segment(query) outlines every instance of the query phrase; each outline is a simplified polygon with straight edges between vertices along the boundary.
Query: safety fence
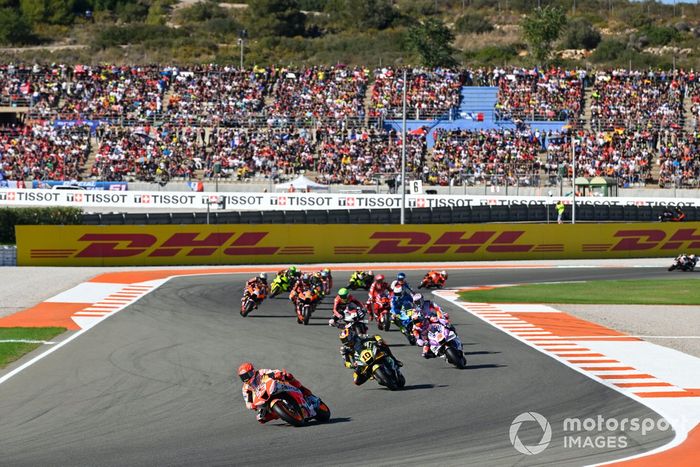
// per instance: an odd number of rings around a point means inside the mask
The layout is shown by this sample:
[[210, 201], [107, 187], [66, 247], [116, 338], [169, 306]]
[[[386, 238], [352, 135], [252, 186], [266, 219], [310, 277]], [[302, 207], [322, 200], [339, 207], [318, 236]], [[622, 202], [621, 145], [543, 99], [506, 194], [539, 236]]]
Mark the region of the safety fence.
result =
[[[367, 209], [351, 210], [264, 211], [177, 212], [167, 213], [91, 213], [83, 215], [83, 225], [94, 225], [232, 224], [400, 224], [400, 209]], [[405, 210], [405, 223], [410, 224], [459, 224], [501, 222], [512, 222], [553, 223], [557, 221], [557, 213], [554, 205], [544, 205], [474, 206], [427, 208], [413, 208]], [[652, 222], [657, 221], [666, 208], [660, 206], [576, 205], [576, 220], [580, 222]], [[700, 207], [683, 207], [687, 221], [700, 221]], [[571, 206], [566, 206], [563, 218], [566, 223], [571, 221]]]

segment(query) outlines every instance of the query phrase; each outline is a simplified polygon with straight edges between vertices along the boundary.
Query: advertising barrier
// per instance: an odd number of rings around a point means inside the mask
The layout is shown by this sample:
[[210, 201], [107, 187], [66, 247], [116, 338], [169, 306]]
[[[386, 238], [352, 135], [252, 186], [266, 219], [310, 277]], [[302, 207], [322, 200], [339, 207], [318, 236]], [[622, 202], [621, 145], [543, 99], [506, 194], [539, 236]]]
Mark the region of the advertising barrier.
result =
[[[123, 192], [96, 192], [29, 189], [0, 189], [0, 206], [66, 206], [87, 208], [94, 207], [108, 207], [117, 210], [123, 208], [160, 209], [164, 208], [198, 210], [205, 210], [209, 203], [214, 210], [220, 202], [225, 203], [225, 208], [230, 210], [279, 211], [301, 210], [368, 209], [401, 208], [401, 195], [377, 194], [286, 193], [238, 193], [152, 192], [127, 191]], [[479, 206], [538, 205], [554, 204], [560, 199], [567, 204], [571, 201], [570, 197], [526, 196], [418, 195], [406, 195], [407, 208], [427, 208]], [[644, 206], [700, 206], [700, 198], [627, 198], [577, 197], [577, 205]]]
[[599, 258], [672, 257], [680, 253], [700, 250], [700, 221], [680, 224], [641, 223], [637, 224], [572, 224], [404, 225], [271, 225], [69, 226], [17, 226], [18, 252], [18, 266], [55, 266], [186, 265], [397, 261], [444, 261]]

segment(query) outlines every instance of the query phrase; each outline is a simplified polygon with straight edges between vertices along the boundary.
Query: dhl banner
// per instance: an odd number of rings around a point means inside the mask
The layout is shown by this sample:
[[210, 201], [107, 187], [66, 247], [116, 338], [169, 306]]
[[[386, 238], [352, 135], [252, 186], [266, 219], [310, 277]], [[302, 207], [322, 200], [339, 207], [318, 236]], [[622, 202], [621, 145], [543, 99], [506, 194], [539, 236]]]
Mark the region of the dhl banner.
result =
[[700, 222], [686, 223], [584, 224], [471, 224], [449, 225], [240, 225], [86, 226], [16, 226], [19, 266], [82, 266], [235, 264], [398, 261], [445, 261], [596, 258], [669, 257], [684, 252], [700, 252]]

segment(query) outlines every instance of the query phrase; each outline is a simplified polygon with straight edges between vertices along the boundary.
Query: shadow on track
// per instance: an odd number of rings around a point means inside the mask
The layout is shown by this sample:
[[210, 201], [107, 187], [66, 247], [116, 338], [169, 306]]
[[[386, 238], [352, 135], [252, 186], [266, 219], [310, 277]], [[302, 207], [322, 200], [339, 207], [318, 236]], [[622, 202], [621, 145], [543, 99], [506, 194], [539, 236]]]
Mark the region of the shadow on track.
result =
[[469, 365], [464, 369], [466, 370], [487, 369], [498, 368], [502, 368], [507, 367], [507, 365], [495, 364], [481, 364], [477, 365]]

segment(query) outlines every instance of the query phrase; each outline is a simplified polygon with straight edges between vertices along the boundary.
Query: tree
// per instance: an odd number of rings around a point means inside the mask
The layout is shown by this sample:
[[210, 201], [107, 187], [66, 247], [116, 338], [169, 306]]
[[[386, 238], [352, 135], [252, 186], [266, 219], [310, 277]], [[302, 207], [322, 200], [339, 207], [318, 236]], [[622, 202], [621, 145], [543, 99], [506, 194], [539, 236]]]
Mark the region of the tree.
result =
[[429, 67], [451, 67], [457, 65], [453, 55], [455, 51], [451, 45], [455, 37], [453, 33], [449, 30], [441, 20], [433, 18], [428, 18], [422, 23], [410, 28], [408, 32], [408, 43], [409, 47], [420, 55], [424, 66]]
[[541, 8], [537, 8], [529, 15], [523, 19], [521, 25], [523, 32], [524, 39], [528, 44], [532, 54], [539, 62], [545, 62], [549, 57], [552, 51], [552, 45], [559, 37], [563, 29], [566, 25], [566, 16], [561, 8], [546, 6]]
[[597, 47], [601, 40], [601, 33], [585, 18], [577, 18], [568, 24], [564, 33], [563, 47], [567, 49], [582, 49], [591, 50]]
[[0, 9], [0, 43], [5, 44], [18, 44], [31, 42], [32, 37], [31, 26], [25, 17], [21, 15], [17, 9], [5, 8]]
[[297, 0], [250, 0], [249, 3], [247, 24], [253, 34], [260, 37], [267, 36], [282, 36], [291, 37], [304, 34], [305, 28], [305, 16], [300, 10]]
[[369, 29], [375, 29], [380, 30], [391, 26], [394, 21], [398, 17], [398, 13], [388, 0], [336, 0], [327, 2], [326, 11], [334, 22], [343, 28], [363, 31]]

